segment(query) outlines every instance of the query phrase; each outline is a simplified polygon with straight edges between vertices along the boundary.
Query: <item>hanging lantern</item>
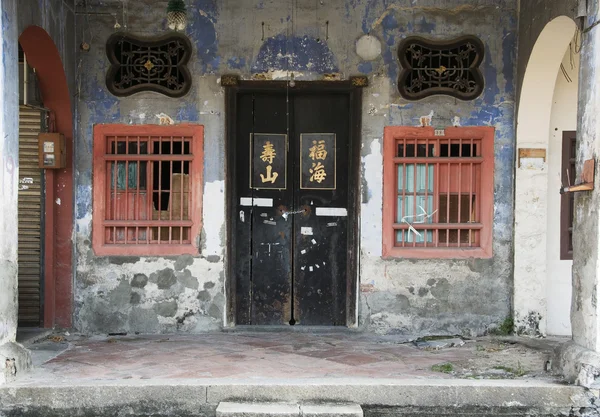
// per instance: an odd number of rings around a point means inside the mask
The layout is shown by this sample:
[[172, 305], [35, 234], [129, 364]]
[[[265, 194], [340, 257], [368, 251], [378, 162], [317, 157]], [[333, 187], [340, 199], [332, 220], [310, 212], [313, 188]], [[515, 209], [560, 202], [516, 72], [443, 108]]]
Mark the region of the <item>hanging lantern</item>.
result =
[[186, 6], [183, 0], [169, 0], [167, 8], [167, 22], [169, 29], [174, 30], [184, 30], [187, 25], [187, 19]]

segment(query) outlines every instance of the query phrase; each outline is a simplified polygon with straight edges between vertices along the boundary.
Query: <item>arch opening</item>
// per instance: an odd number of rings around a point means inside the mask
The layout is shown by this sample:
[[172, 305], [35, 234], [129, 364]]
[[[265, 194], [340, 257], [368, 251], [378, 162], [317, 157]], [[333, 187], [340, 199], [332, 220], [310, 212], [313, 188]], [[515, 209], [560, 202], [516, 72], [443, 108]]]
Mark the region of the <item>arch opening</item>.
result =
[[[562, 168], [562, 129], [573, 129], [576, 124], [577, 92], [577, 72], [575, 67], [569, 69], [567, 76], [572, 80], [566, 83], [560, 78], [565, 76], [560, 66], [567, 57], [570, 62], [569, 47], [576, 32], [576, 24], [570, 17], [560, 16], [548, 23], [538, 38], [528, 61], [519, 100], [516, 131], [517, 157], [515, 172], [514, 286], [513, 303], [515, 328], [521, 333], [566, 335], [570, 334], [570, 311], [571, 261], [561, 261], [559, 254], [560, 236], [560, 207], [559, 185]], [[526, 157], [528, 148], [539, 150], [544, 157]]]
[[73, 171], [72, 167], [73, 135], [73, 117], [67, 79], [59, 51], [48, 33], [39, 26], [30, 26], [19, 36], [19, 42], [30, 66], [35, 69], [39, 88], [44, 106], [52, 112], [55, 131], [65, 136], [67, 157], [66, 168], [58, 170], [45, 170], [45, 206], [44, 245], [46, 249], [44, 255], [44, 309], [43, 314], [44, 327], [60, 326], [66, 328], [71, 327], [72, 319], [72, 245], [71, 238], [73, 223]]

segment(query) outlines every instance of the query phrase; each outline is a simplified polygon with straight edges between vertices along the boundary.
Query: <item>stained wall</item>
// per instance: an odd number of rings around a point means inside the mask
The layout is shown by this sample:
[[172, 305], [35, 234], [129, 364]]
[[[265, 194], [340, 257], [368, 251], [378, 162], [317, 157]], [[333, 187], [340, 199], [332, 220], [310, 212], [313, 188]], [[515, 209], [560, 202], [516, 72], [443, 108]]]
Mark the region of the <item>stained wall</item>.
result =
[[[341, 79], [360, 74], [367, 75], [370, 85], [363, 91], [362, 145], [361, 166], [359, 326], [369, 331], [407, 333], [455, 333], [480, 334], [496, 326], [511, 314], [512, 271], [514, 124], [516, 77], [517, 3], [513, 0], [439, 1], [404, 2], [381, 0], [308, 1], [288, 2], [257, 0], [195, 0], [188, 2], [191, 21], [186, 31], [195, 49], [190, 67], [194, 82], [191, 92], [182, 99], [169, 99], [154, 93], [143, 93], [120, 99], [107, 92], [105, 78], [108, 65], [104, 43], [115, 30], [115, 22], [133, 33], [147, 37], [165, 33], [166, 2], [130, 1], [124, 14], [119, 2], [94, 2], [78, 16], [78, 42], [85, 41], [92, 45], [89, 52], [79, 54], [77, 93], [78, 105], [75, 158], [75, 326], [83, 332], [130, 332], [203, 331], [224, 325], [226, 276], [225, 165], [225, 102], [219, 82], [221, 74], [234, 73], [244, 78], [279, 79], [293, 71], [296, 79], [315, 80], [326, 74]], [[462, 126], [495, 126], [495, 158], [493, 257], [489, 259], [445, 260], [382, 259], [382, 143], [384, 126], [396, 125], [415, 126], [433, 110], [433, 126], [450, 126], [456, 116]], [[205, 126], [204, 199], [201, 257], [97, 257], [91, 248], [93, 126], [100, 123], [157, 124], [161, 113], [168, 115], [177, 123], [197, 123]], [[467, 34], [477, 35], [484, 43], [487, 51], [482, 66], [486, 88], [480, 98], [465, 102], [441, 95], [411, 103], [401, 98], [396, 87], [400, 68], [396, 55], [398, 43], [409, 34], [435, 39], [448, 39]], [[356, 39], [369, 32], [381, 41], [382, 53], [373, 61], [361, 61], [355, 50]]]

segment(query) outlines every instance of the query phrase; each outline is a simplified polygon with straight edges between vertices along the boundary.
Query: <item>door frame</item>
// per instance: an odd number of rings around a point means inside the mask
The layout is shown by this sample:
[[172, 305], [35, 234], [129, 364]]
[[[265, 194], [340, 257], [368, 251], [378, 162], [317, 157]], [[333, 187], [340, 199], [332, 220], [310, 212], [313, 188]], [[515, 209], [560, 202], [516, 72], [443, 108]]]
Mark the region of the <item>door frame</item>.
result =
[[359, 278], [358, 273], [360, 188], [360, 156], [362, 105], [362, 87], [367, 86], [367, 77], [353, 77], [346, 81], [296, 81], [294, 87], [289, 87], [287, 81], [252, 81], [241, 80], [235, 75], [222, 75], [221, 84], [225, 89], [225, 142], [226, 164], [225, 168], [226, 198], [226, 216], [227, 238], [225, 267], [226, 273], [226, 321], [223, 327], [234, 327], [236, 314], [236, 291], [235, 266], [236, 262], [234, 226], [237, 214], [235, 196], [237, 191], [234, 179], [236, 175], [235, 156], [236, 128], [238, 95], [242, 94], [255, 93], [284, 92], [288, 89], [315, 94], [341, 93], [348, 96], [350, 104], [349, 124], [350, 144], [348, 167], [349, 188], [348, 193], [348, 247], [346, 305], [346, 327], [355, 327], [357, 323], [357, 299]]

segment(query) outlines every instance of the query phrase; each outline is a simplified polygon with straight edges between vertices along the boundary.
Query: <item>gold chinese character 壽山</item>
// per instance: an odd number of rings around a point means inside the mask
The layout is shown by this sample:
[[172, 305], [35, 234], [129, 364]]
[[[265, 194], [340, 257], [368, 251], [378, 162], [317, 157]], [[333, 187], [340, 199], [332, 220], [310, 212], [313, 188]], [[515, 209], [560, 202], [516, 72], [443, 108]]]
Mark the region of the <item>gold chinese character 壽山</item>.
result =
[[266, 176], [262, 174], [260, 174], [261, 179], [263, 183], [270, 182], [274, 184], [278, 176], [278, 172], [272, 172], [272, 167], [273, 166], [269, 165], [266, 168]]
[[312, 174], [309, 181], [313, 182], [315, 181], [319, 183], [319, 184], [326, 179], [327, 173], [325, 172], [325, 168], [320, 162], [318, 163], [312, 163], [312, 168], [308, 170]]
[[275, 160], [276, 153], [273, 147], [273, 144], [269, 141], [267, 141], [263, 146], [263, 151], [260, 157], [263, 162], [273, 163], [274, 158]]
[[325, 160], [327, 155], [327, 152], [325, 148], [325, 142], [324, 140], [320, 140], [317, 144], [317, 141], [313, 141], [313, 145], [309, 150], [309, 157], [314, 160], [316, 159], [319, 160]]

